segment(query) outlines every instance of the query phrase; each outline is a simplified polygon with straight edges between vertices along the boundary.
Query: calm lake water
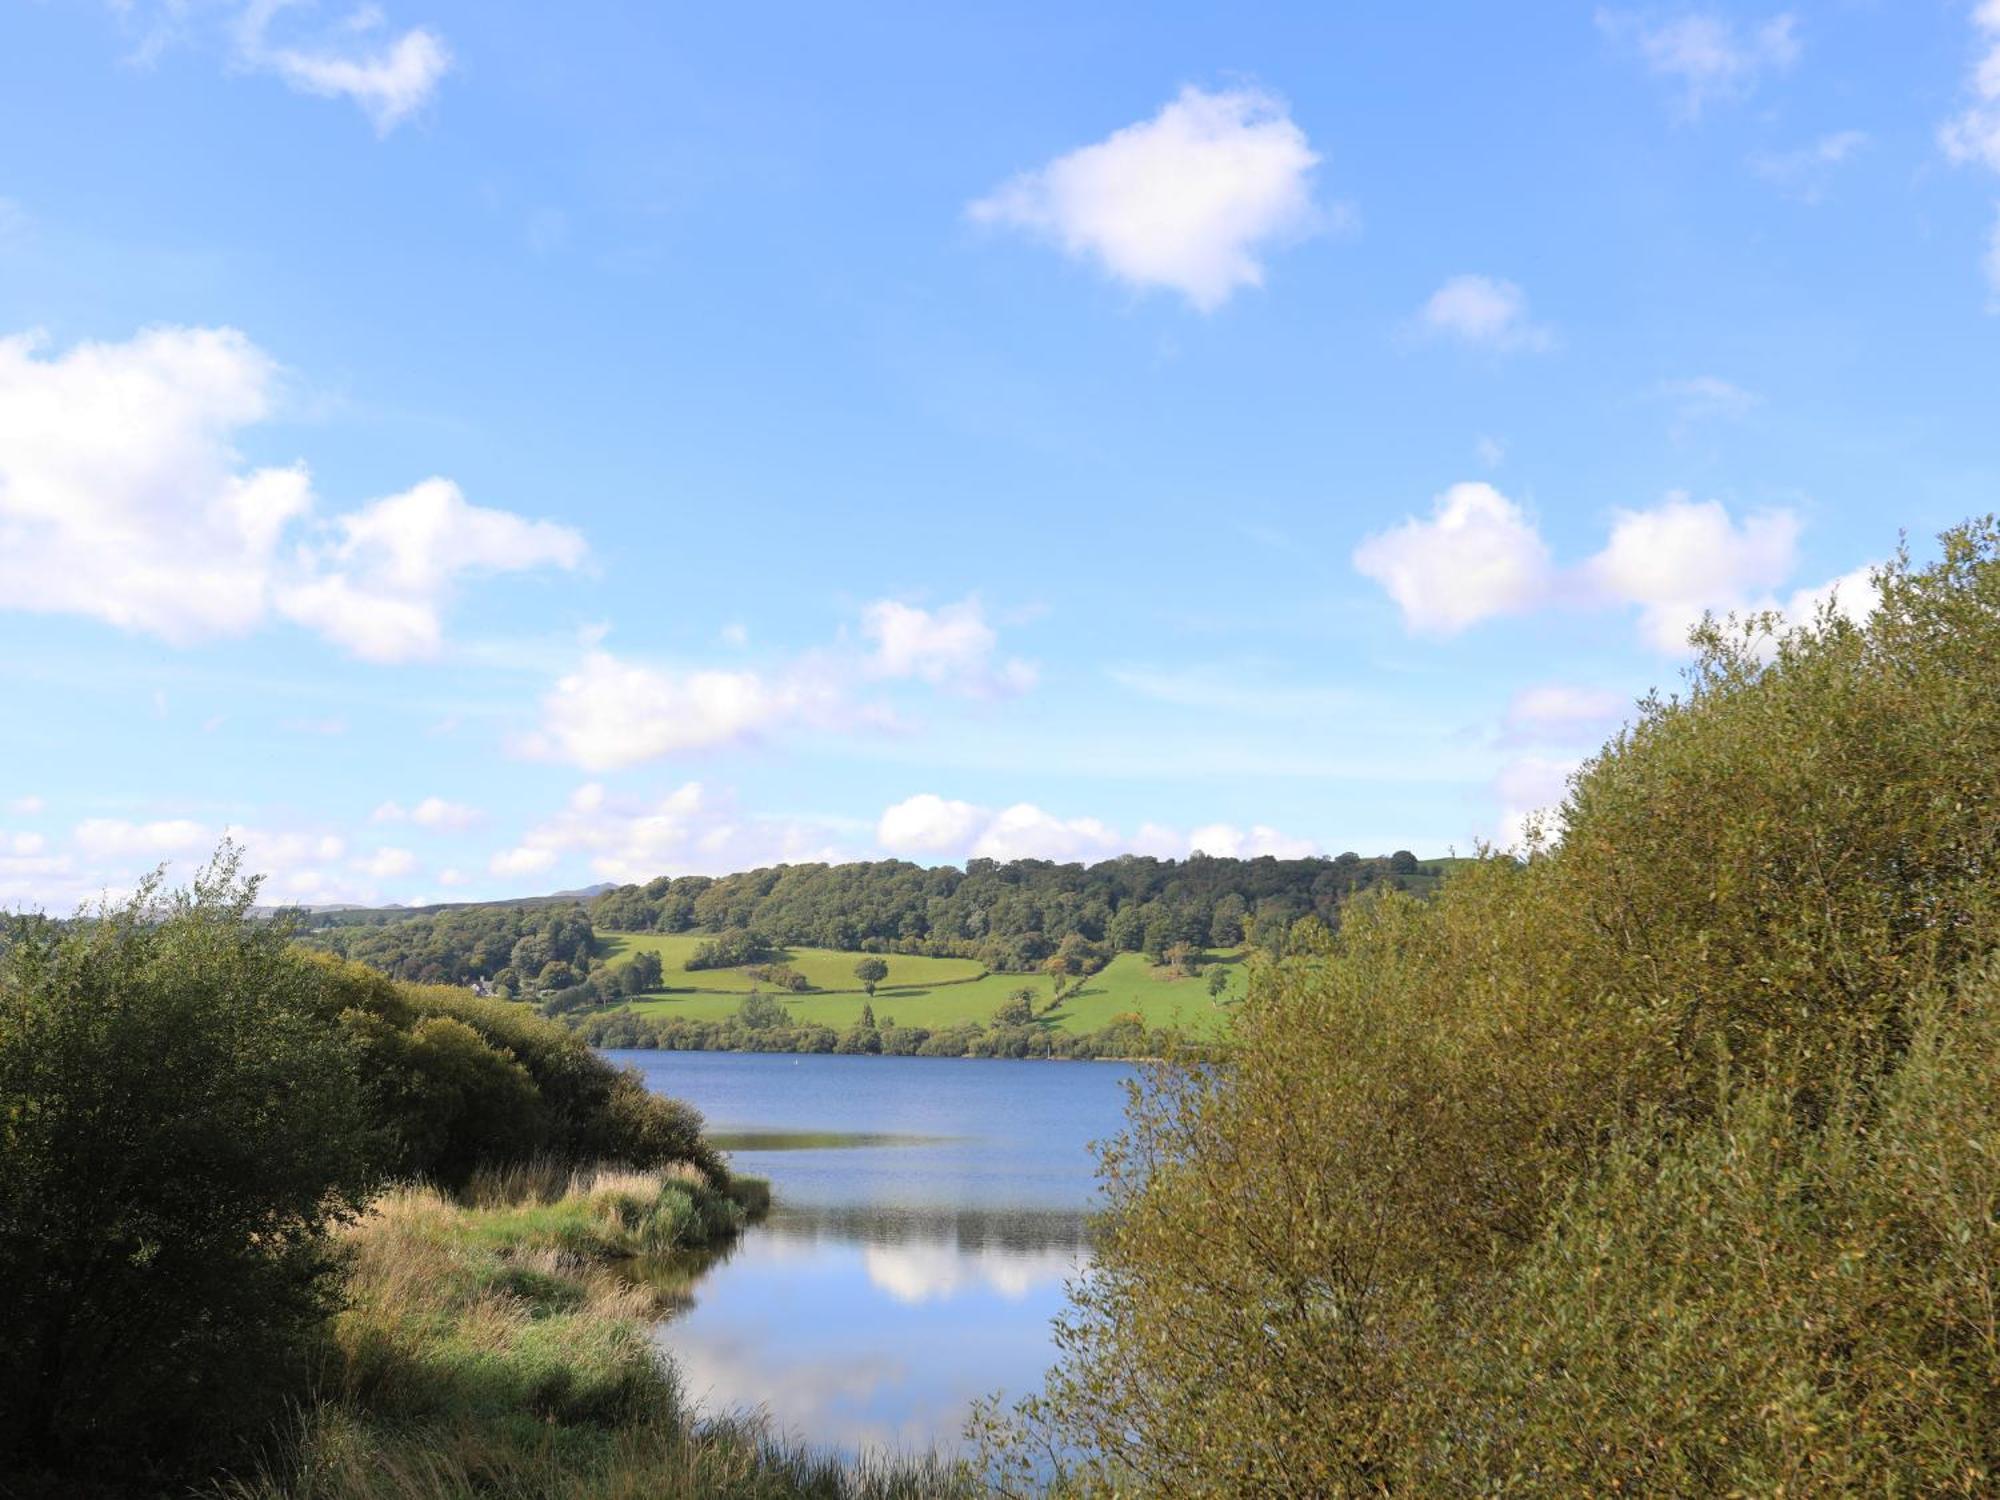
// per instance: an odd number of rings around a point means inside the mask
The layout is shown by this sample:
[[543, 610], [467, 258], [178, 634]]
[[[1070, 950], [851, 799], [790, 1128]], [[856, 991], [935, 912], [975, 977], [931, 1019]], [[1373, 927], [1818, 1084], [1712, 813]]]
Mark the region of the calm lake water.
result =
[[713, 1414], [763, 1408], [779, 1429], [800, 1440], [845, 1449], [957, 1449], [971, 1401], [1001, 1391], [1013, 1398], [1033, 1390], [1052, 1358], [1048, 1321], [1062, 1306], [1064, 1281], [1087, 1261], [1086, 1217], [1096, 1199], [1090, 1143], [1120, 1129], [1130, 1068], [1114, 1064], [637, 1051], [612, 1051], [612, 1061], [639, 1067], [651, 1088], [696, 1104], [737, 1169], [772, 1181], [774, 1212], [696, 1282], [691, 1306], [662, 1325], [660, 1339], [678, 1365], [688, 1395]]

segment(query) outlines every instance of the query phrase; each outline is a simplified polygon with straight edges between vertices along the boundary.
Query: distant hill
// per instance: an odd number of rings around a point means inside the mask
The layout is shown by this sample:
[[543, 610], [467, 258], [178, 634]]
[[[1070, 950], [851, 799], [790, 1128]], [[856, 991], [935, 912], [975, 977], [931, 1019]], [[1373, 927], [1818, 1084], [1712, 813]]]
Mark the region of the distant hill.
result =
[[567, 899], [581, 901], [586, 901], [617, 888], [613, 882], [602, 882], [574, 890], [557, 891], [542, 900], [555, 901]]
[[1423, 860], [1402, 850], [1387, 856], [1232, 859], [1197, 854], [1182, 861], [1129, 855], [1087, 866], [1035, 860], [927, 867], [900, 860], [776, 866], [725, 876], [662, 877], [642, 885], [604, 885], [511, 900], [407, 907], [322, 909], [305, 911], [302, 938], [406, 980], [448, 983], [494, 982], [514, 992], [539, 993], [576, 984], [603, 961], [599, 933], [746, 932], [775, 945], [971, 959], [1000, 974], [1033, 971], [1068, 941], [1115, 952], [1161, 953], [1179, 943], [1199, 948], [1276, 947], [1301, 917], [1337, 925], [1341, 906], [1361, 892], [1384, 887], [1428, 895], [1457, 860]]

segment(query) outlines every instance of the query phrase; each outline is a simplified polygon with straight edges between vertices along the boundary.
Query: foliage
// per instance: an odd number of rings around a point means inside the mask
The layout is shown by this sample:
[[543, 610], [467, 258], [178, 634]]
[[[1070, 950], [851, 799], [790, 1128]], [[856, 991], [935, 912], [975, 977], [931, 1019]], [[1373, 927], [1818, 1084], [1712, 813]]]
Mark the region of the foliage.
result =
[[762, 933], [739, 927], [732, 927], [719, 932], [716, 936], [698, 945], [683, 964], [689, 970], [728, 968], [764, 962], [775, 958], [777, 945]]
[[2000, 980], [1989, 966], [2000, 922], [2000, 529], [1989, 521], [1947, 535], [1936, 566], [1891, 565], [1865, 628], [1831, 615], [1786, 633], [1768, 618], [1704, 629], [1685, 695], [1652, 701], [1573, 781], [1559, 847], [1457, 871], [1433, 903], [1389, 895], [1350, 906], [1337, 935], [1297, 925], [1283, 955], [1259, 960], [1229, 1068], [1160, 1070], [1101, 1160], [1109, 1202], [1096, 1264], [1059, 1327], [1062, 1362], [995, 1452], [996, 1475], [1016, 1483], [1029, 1444], [1054, 1451], [1078, 1492], [1180, 1494], [1989, 1492], [2000, 1473], [2000, 1344], [1991, 1307], [2000, 1258], [1994, 1221]]
[[388, 1159], [398, 1173], [426, 1176], [452, 1187], [463, 1183], [480, 1163], [544, 1155], [575, 1161], [617, 1160], [639, 1167], [692, 1161], [718, 1183], [727, 1175], [702, 1137], [700, 1115], [680, 1102], [651, 1094], [636, 1075], [616, 1069], [597, 1056], [568, 1027], [539, 1017], [524, 1006], [451, 988], [400, 986], [356, 964], [314, 956], [324, 987], [323, 1010], [352, 1042]]
[[238, 879], [234, 855], [226, 852], [185, 891], [164, 897], [156, 878], [123, 903], [75, 923], [16, 920], [0, 950], [0, 1279], [9, 1299], [0, 1350], [0, 1490], [25, 1473], [161, 1482], [226, 1457], [302, 1387], [304, 1346], [325, 1314], [331, 1290], [325, 1230], [359, 1205], [373, 1178], [366, 1096], [347, 1040], [323, 1022], [324, 974], [289, 953], [283, 928], [248, 920], [256, 883]]
[[594, 1047], [782, 1053], [864, 1052], [907, 1056], [1090, 1059], [1199, 1058], [1220, 1056], [1220, 1047], [1193, 1041], [1173, 1029], [1147, 1026], [1137, 1015], [1127, 1015], [1094, 1032], [1067, 1032], [1054, 1029], [1045, 1019], [940, 1026], [899, 1025], [886, 1016], [878, 1027], [864, 1019], [843, 1032], [821, 1023], [796, 1020], [775, 997], [752, 995], [734, 1017], [706, 1020], [674, 1015], [651, 1017], [624, 1011], [601, 1012], [581, 1020], [578, 1034]]
[[[684, 1411], [669, 1368], [656, 1355], [650, 1330], [685, 1285], [657, 1253], [710, 1247], [732, 1236], [745, 1211], [692, 1172], [573, 1171], [555, 1164], [536, 1163], [477, 1176], [461, 1200], [421, 1187], [390, 1192], [346, 1232], [350, 1304], [334, 1323], [319, 1407], [309, 1414], [288, 1450], [264, 1472], [217, 1487], [212, 1500], [450, 1500], [470, 1493], [527, 1500], [628, 1496], [856, 1497], [947, 1496], [966, 1492], [965, 1476], [938, 1460], [858, 1467], [772, 1443], [751, 1423], [697, 1423]], [[738, 1195], [756, 1201], [753, 1183]]]
[[[395, 910], [300, 914], [299, 941], [373, 967], [393, 978], [425, 984], [469, 984], [476, 980], [495, 981], [515, 993], [542, 988], [561, 988], [587, 974], [596, 960], [596, 938], [590, 917], [575, 903], [452, 906], [415, 915]], [[558, 966], [555, 979], [542, 980], [552, 964]]]
[[807, 978], [803, 973], [785, 964], [773, 963], [746, 966], [745, 972], [755, 981], [791, 992], [803, 992], [811, 987]]
[[1232, 947], [1246, 939], [1273, 945], [1296, 919], [1313, 914], [1330, 923], [1350, 896], [1382, 885], [1422, 893], [1435, 887], [1442, 867], [1401, 852], [1389, 858], [1233, 859], [1197, 854], [1184, 861], [1128, 856], [1087, 867], [1036, 860], [971, 860], [964, 871], [892, 861], [782, 866], [722, 877], [668, 877], [603, 893], [590, 904], [591, 917], [601, 930], [671, 933], [700, 930], [719, 934], [714, 968], [762, 960], [763, 951], [730, 958], [748, 933], [762, 933], [770, 943], [972, 958], [999, 972], [1030, 972], [1061, 951], [1076, 957], [1084, 974], [1115, 950], [1162, 955], [1175, 942]]

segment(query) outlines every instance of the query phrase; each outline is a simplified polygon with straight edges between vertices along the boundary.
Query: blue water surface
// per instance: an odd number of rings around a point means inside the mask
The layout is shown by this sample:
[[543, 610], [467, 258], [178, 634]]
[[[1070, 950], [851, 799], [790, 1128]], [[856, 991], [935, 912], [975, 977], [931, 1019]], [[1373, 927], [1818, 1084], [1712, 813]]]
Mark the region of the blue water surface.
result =
[[[1089, 1145], [1121, 1128], [1129, 1068], [1117, 1064], [639, 1051], [606, 1054], [641, 1071], [651, 1089], [694, 1103], [730, 1150], [732, 1167], [772, 1181], [775, 1210], [695, 1283], [691, 1304], [659, 1330], [690, 1396], [708, 1413], [763, 1411], [777, 1431], [842, 1450], [957, 1448], [971, 1403], [981, 1396], [1017, 1397], [1034, 1389], [1053, 1355], [1048, 1321], [1062, 1306], [1064, 1281], [1088, 1263], [1087, 1221], [1097, 1194]], [[837, 1133], [839, 1144], [800, 1143], [802, 1133]]]

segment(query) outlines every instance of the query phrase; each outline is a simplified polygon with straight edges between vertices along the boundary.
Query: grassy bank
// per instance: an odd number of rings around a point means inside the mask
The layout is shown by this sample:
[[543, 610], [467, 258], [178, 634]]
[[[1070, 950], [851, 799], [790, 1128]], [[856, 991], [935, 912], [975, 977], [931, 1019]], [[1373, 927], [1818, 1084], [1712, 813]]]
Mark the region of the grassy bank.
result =
[[456, 1198], [424, 1186], [393, 1189], [342, 1232], [348, 1304], [330, 1330], [319, 1404], [281, 1443], [266, 1473], [221, 1486], [215, 1500], [442, 1500], [446, 1496], [549, 1497], [874, 1497], [951, 1495], [962, 1488], [960, 1476], [941, 1462], [853, 1466], [775, 1442], [751, 1420], [696, 1421], [686, 1409], [651, 1334], [702, 1253], [724, 1244], [768, 1205], [768, 1191], [754, 1178], [718, 1190], [692, 1169], [578, 1171], [531, 1166], [480, 1174]]

